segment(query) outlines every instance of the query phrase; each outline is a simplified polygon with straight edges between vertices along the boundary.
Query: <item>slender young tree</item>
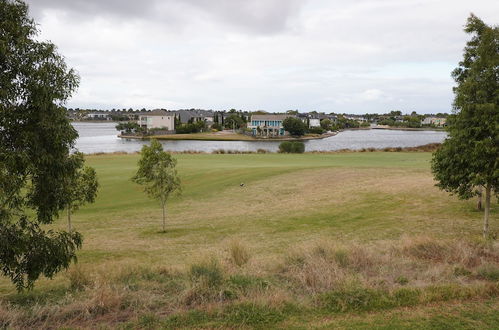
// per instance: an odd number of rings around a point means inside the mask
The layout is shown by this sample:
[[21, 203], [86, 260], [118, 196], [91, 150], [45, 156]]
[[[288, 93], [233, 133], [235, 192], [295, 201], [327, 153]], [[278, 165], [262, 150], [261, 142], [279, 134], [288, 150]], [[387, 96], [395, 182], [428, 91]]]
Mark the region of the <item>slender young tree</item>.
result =
[[67, 181], [78, 169], [77, 163], [69, 161], [78, 134], [69, 122], [64, 104], [76, 89], [80, 79], [72, 69], [67, 68], [63, 57], [58, 54], [54, 43], [40, 41], [36, 23], [28, 16], [28, 7], [23, 1], [0, 0], [0, 272], [11, 279], [18, 289], [31, 288], [41, 274], [50, 278], [76, 260], [76, 250], [82, 246], [82, 236], [76, 231], [67, 232], [43, 229], [43, 225], [52, 223], [66, 206]]
[[162, 145], [158, 141], [153, 139], [150, 146], [144, 145], [141, 151], [141, 157], [138, 164], [138, 169], [136, 173], [132, 178], [133, 182], [144, 186], [145, 193], [150, 197], [159, 201], [162, 208], [162, 227], [164, 233], [166, 230], [166, 202], [173, 192], [181, 193], [181, 183], [176, 168], [177, 161], [168, 153], [163, 151]]
[[465, 28], [465, 32], [473, 36], [465, 47], [463, 59], [452, 73], [457, 85], [454, 89], [455, 96], [454, 105], [455, 114], [449, 116], [448, 137], [439, 149], [434, 153], [432, 161], [432, 170], [437, 181], [437, 186], [449, 192], [457, 194], [460, 198], [468, 199], [480, 193], [480, 187], [484, 187], [484, 210], [483, 235], [486, 239], [489, 235], [489, 222], [492, 194], [497, 196], [499, 189], [499, 52], [499, 30], [497, 26], [489, 26], [472, 14], [468, 19]]

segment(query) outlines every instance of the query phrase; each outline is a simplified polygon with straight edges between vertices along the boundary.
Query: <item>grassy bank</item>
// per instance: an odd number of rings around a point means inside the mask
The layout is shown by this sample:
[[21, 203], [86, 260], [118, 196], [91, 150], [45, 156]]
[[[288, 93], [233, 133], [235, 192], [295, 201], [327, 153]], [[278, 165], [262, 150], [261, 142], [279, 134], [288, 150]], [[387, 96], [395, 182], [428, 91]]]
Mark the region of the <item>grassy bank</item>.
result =
[[[330, 154], [178, 154], [178, 168], [184, 184], [184, 193], [169, 202], [167, 232], [160, 233], [161, 211], [157, 203], [148, 199], [129, 179], [136, 168], [138, 155], [104, 155], [88, 157], [88, 163], [97, 169], [101, 187], [96, 203], [80, 210], [74, 217], [74, 225], [85, 237], [78, 265], [50, 280], [42, 279], [31, 293], [18, 295], [7, 280], [0, 279], [0, 324], [13, 327], [74, 326], [94, 327], [98, 325], [138, 327], [286, 327], [358, 327], [383, 326], [395, 328], [413, 327], [488, 328], [498, 321], [499, 246], [479, 240], [482, 214], [474, 209], [474, 201], [461, 201], [435, 188], [429, 168], [430, 153], [357, 152]], [[497, 233], [497, 210], [495, 204], [492, 211], [492, 229]], [[62, 219], [52, 227], [64, 228], [66, 222]]]
[[300, 140], [320, 139], [328, 137], [335, 135], [336, 133], [319, 135], [320, 134], [307, 134], [300, 138], [296, 138], [289, 136], [278, 137], [268, 138], [263, 138], [255, 137], [243, 134], [235, 133], [225, 132], [206, 132], [202, 133], [180, 134], [156, 135], [148, 136], [144, 137], [140, 136], [119, 136], [125, 138], [147, 139], [170, 140], [194, 140], [217, 141], [277, 141]]

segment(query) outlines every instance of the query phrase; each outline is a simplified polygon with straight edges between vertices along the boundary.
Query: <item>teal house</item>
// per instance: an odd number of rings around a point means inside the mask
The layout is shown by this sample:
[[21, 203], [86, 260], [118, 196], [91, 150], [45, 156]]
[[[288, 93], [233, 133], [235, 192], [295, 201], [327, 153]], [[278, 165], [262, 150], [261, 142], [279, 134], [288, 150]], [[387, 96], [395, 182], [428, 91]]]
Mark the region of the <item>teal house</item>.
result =
[[251, 120], [247, 127], [251, 129], [254, 136], [264, 136], [268, 137], [283, 136], [286, 134], [282, 124], [283, 120], [289, 117], [293, 117], [293, 115], [279, 114], [266, 114], [262, 115], [252, 115]]

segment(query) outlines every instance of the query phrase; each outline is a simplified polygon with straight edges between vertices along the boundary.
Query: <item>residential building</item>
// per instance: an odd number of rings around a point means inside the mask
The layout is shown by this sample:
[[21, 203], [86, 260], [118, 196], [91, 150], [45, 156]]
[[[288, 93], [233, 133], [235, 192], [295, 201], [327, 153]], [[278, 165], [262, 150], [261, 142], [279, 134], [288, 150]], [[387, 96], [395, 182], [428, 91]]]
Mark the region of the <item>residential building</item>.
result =
[[151, 129], [161, 129], [169, 131], [173, 131], [175, 129], [174, 122], [174, 113], [165, 110], [161, 110], [157, 109], [150, 112], [140, 114], [138, 123], [142, 128]]
[[422, 120], [421, 124], [424, 125], [429, 125], [434, 126], [441, 127], [445, 126], [446, 122], [446, 118], [436, 117], [426, 117]]
[[85, 115], [85, 119], [90, 120], [111, 120], [110, 114], [104, 113], [89, 113]]
[[320, 119], [315, 117], [311, 117], [310, 119], [309, 117], [309, 126], [310, 128], [315, 127], [320, 127], [320, 123], [321, 121]]
[[248, 124], [248, 128], [252, 129], [252, 134], [256, 136], [282, 136], [286, 134], [282, 124], [283, 120], [289, 117], [294, 117], [296, 116], [285, 114], [266, 114], [262, 115], [252, 115], [251, 120]]

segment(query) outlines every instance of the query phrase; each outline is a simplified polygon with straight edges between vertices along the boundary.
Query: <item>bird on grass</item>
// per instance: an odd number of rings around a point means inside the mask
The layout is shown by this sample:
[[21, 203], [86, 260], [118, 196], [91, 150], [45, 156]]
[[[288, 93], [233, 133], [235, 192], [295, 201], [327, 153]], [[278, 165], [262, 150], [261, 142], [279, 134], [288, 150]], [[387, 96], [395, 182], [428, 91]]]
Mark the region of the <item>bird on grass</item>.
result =
[[240, 183], [240, 187], [244, 187], [246, 185], [244, 183]]

